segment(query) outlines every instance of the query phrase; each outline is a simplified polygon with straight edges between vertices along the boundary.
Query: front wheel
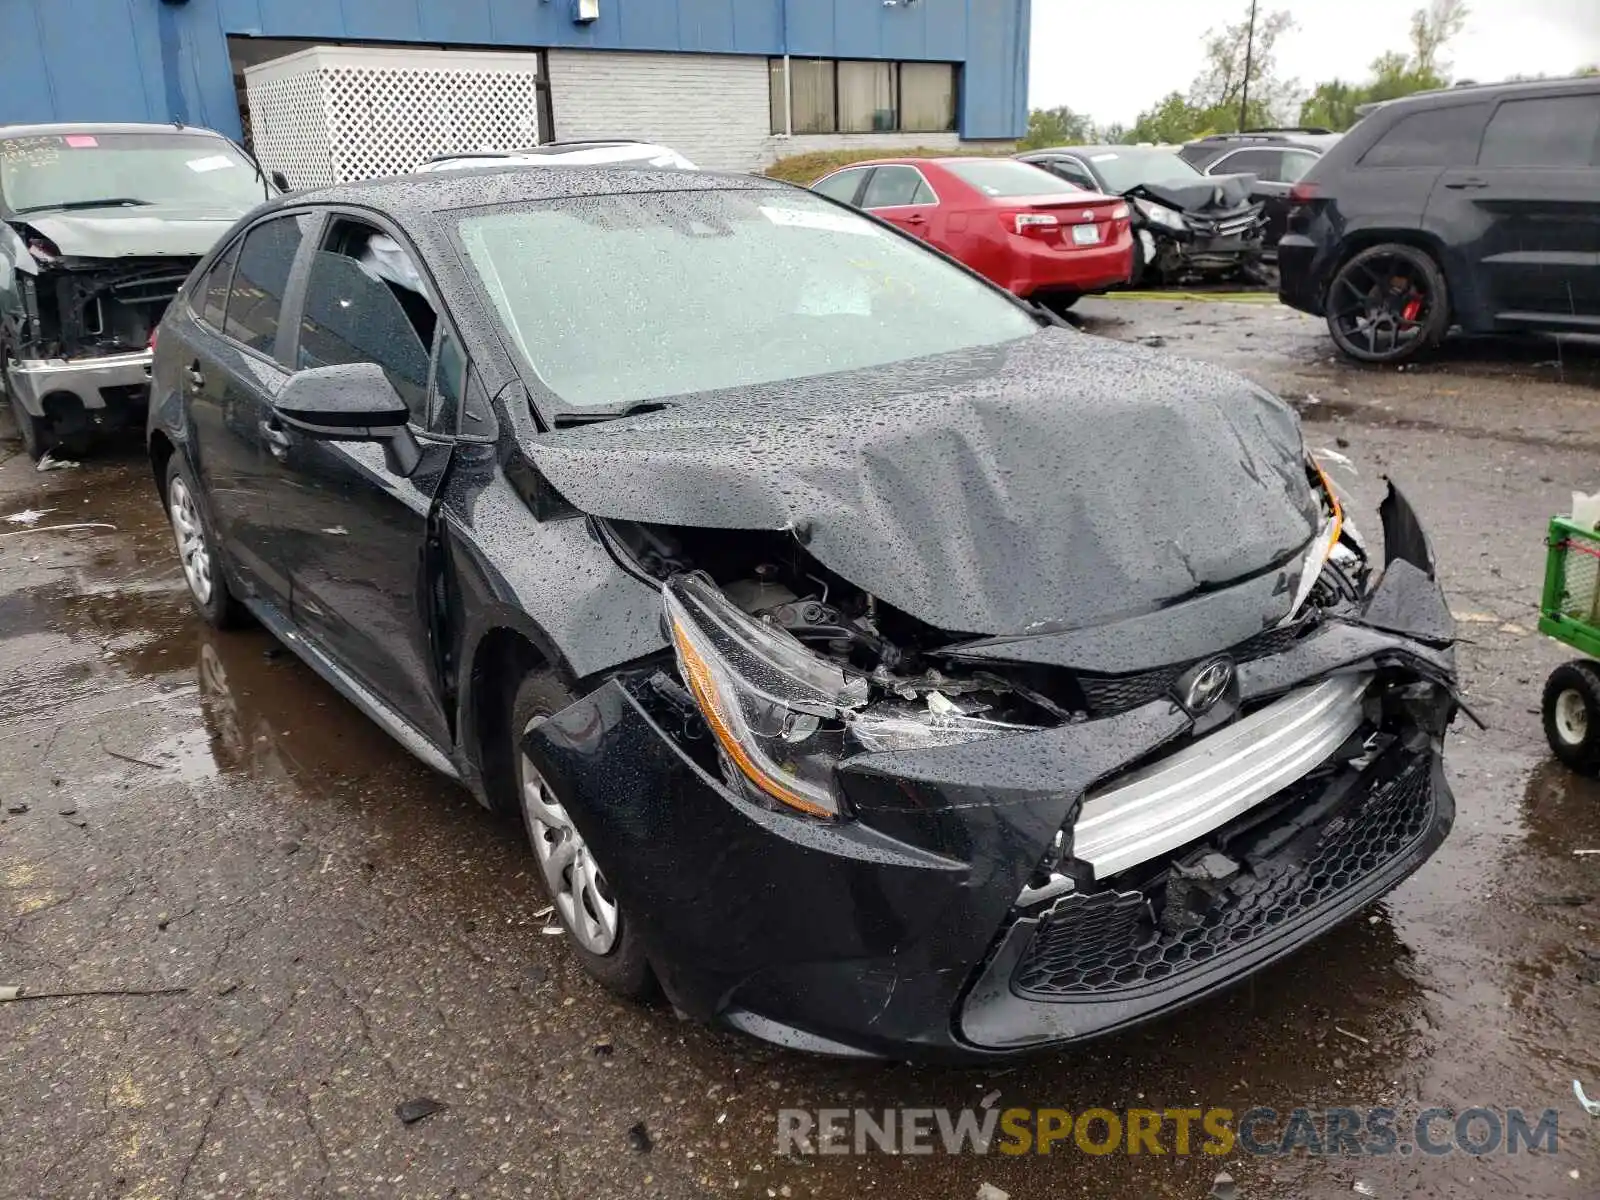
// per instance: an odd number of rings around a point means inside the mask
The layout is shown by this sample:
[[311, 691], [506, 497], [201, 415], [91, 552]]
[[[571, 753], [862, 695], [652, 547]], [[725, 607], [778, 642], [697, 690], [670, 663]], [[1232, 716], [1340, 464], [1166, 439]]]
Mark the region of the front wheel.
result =
[[522, 739], [569, 700], [548, 672], [534, 672], [525, 679], [516, 693], [509, 728], [516, 740], [511, 748], [520, 810], [549, 899], [576, 956], [586, 972], [613, 993], [632, 1000], [648, 999], [655, 991], [654, 976], [632, 922], [620, 906], [601, 869], [558, 796], [522, 748]]
[[1340, 268], [1331, 282], [1325, 307], [1327, 325], [1334, 342], [1345, 355], [1362, 362], [1390, 364], [1402, 363], [1436, 346], [1447, 332], [1450, 310], [1447, 282], [1435, 259], [1423, 249], [1401, 244], [1384, 244], [1358, 253]]
[[1544, 689], [1542, 709], [1544, 729], [1551, 748], [1559, 759], [1570, 768], [1590, 775], [1600, 770], [1600, 667], [1588, 660], [1575, 660], [1557, 668], [1549, 677]]

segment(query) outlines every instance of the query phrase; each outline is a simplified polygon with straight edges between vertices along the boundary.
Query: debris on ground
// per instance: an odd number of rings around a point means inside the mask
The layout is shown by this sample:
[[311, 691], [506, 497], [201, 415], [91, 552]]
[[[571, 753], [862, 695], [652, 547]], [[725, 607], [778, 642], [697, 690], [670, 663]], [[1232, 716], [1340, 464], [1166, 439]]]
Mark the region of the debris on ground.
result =
[[1151, 348], [1161, 348], [1166, 346], [1166, 340], [1164, 336], [1152, 334], [1140, 338], [1139, 340], [1142, 345]]
[[76, 461], [60, 459], [56, 459], [51, 452], [47, 451], [37, 462], [36, 467], [37, 472], [45, 472], [57, 470], [77, 469], [81, 464]]
[[396, 1106], [395, 1111], [397, 1117], [406, 1125], [411, 1125], [429, 1116], [446, 1109], [448, 1105], [433, 1098], [424, 1096], [408, 1100]]
[[26, 1001], [107, 997], [157, 997], [184, 994], [190, 990], [186, 987], [86, 989], [51, 992], [24, 992], [20, 986], [0, 986], [0, 1001]]
[[1576, 849], [1572, 851], [1573, 856], [1593, 856], [1600, 855], [1600, 849]]
[[25, 814], [30, 810], [30, 806], [26, 803], [19, 802], [8, 806], [6, 811], [11, 815], [20, 815]]
[[1370, 1039], [1340, 1027], [1334, 1027], [1335, 1032], [1343, 1036], [1351, 1039], [1368, 1046], [1372, 1044]]
[[1576, 1097], [1586, 1113], [1592, 1117], [1600, 1117], [1600, 1102], [1589, 1099], [1586, 1095], [1580, 1081], [1573, 1080], [1573, 1089]]
[[0, 539], [22, 536], [29, 534], [91, 529], [116, 531], [116, 527], [107, 523], [93, 522], [46, 526], [33, 526], [15, 530], [5, 533], [0, 533]]
[[1372, 1197], [1377, 1195], [1376, 1189], [1370, 1184], [1363, 1181], [1355, 1181], [1352, 1186], [1352, 1190], [1359, 1195]]
[[102, 744], [101, 748], [107, 755], [121, 761], [159, 771], [163, 771], [167, 768], [159, 764], [111, 749]]
[[54, 509], [44, 510], [26, 509], [6, 516], [3, 521], [12, 524], [30, 526], [34, 525], [46, 515], [57, 510]]
[[628, 1131], [628, 1139], [631, 1147], [638, 1153], [649, 1153], [652, 1149], [654, 1143], [644, 1121], [638, 1121]]
[[975, 1200], [1010, 1200], [1009, 1194], [992, 1184], [985, 1182], [978, 1189]]
[[1238, 1200], [1237, 1188], [1233, 1179], [1227, 1172], [1221, 1171], [1214, 1177], [1212, 1189], [1208, 1196], [1207, 1200]]

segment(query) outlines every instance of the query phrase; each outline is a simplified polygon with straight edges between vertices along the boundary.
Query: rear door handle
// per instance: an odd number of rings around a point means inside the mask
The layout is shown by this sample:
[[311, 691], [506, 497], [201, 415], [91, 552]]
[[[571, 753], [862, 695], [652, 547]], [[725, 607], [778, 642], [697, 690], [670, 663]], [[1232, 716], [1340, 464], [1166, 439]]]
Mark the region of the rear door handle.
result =
[[1487, 180], [1476, 178], [1469, 178], [1460, 180], [1448, 181], [1445, 186], [1450, 189], [1457, 190], [1473, 190], [1486, 188], [1490, 186]]
[[914, 214], [905, 218], [906, 222], [913, 225], [922, 225], [927, 223], [927, 217], [918, 214]]
[[292, 443], [288, 434], [277, 422], [275, 418], [260, 421], [259, 430], [271, 453], [280, 460], [285, 458]]

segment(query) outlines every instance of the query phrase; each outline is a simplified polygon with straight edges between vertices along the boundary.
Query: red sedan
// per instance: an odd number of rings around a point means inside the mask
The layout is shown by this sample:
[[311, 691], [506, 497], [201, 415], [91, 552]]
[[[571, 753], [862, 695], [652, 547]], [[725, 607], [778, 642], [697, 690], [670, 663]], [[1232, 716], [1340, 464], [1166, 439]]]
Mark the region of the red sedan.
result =
[[1044, 170], [1016, 160], [969, 157], [884, 159], [854, 164], [824, 177], [812, 186], [819, 193], [867, 211], [919, 237], [1016, 294], [1062, 310], [1082, 296], [1128, 282], [1133, 270], [1133, 241], [1127, 204], [1119, 198], [1086, 192]]

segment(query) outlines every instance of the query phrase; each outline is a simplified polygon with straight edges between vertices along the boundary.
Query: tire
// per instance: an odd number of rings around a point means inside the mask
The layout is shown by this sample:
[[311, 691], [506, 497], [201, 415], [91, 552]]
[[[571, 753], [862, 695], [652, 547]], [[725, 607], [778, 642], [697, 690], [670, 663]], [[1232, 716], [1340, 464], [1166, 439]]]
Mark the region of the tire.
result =
[[1082, 293], [1055, 293], [1038, 299], [1039, 304], [1059, 316], [1063, 316], [1077, 304], [1082, 297]]
[[180, 453], [174, 451], [167, 464], [165, 493], [167, 513], [190, 595], [196, 610], [207, 623], [217, 629], [238, 628], [248, 622], [248, 614], [231, 590], [220, 560], [220, 547], [214, 535], [197, 486], [191, 476]]
[[509, 753], [521, 816], [547, 897], [566, 933], [568, 946], [585, 971], [609, 991], [628, 1000], [647, 1000], [655, 994], [656, 980], [633, 924], [611, 894], [602, 872], [556, 796], [521, 750], [522, 734], [573, 700], [552, 673], [538, 669], [523, 679], [513, 698]]
[[1589, 660], [1575, 660], [1556, 668], [1549, 677], [1544, 688], [1542, 708], [1545, 733], [1553, 752], [1568, 767], [1587, 774], [1600, 773], [1600, 666]]
[[9, 405], [25, 451], [30, 460], [37, 462], [54, 447], [54, 440], [49, 422], [42, 418], [34, 416], [23, 409], [10, 382], [9, 351], [0, 346], [0, 387]]
[[1399, 364], [1437, 347], [1449, 329], [1450, 305], [1448, 286], [1440, 266], [1427, 251], [1404, 244], [1381, 244], [1356, 254], [1342, 265], [1331, 280], [1325, 304], [1326, 320], [1330, 335], [1342, 353], [1356, 361], [1381, 364]]

